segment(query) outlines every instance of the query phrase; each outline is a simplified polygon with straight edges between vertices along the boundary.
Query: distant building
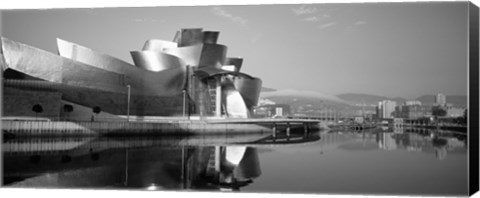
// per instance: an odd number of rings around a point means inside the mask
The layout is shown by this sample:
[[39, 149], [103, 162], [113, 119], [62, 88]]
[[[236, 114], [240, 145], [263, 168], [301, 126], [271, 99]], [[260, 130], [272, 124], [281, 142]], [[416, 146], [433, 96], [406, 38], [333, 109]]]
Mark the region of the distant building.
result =
[[465, 108], [448, 107], [447, 106], [446, 112], [447, 110], [447, 117], [462, 117], [464, 114]]
[[378, 145], [380, 149], [387, 150], [396, 150], [397, 148], [397, 144], [393, 136], [396, 134], [392, 133], [381, 133], [381, 136], [379, 140], [376, 141], [378, 141]]
[[432, 108], [431, 106], [421, 105], [404, 105], [402, 106], [398, 106], [396, 109], [396, 113], [397, 117], [404, 118], [415, 119], [424, 117], [428, 117], [432, 115]]
[[393, 114], [395, 111], [396, 103], [397, 102], [389, 100], [379, 101], [377, 108], [377, 114], [380, 119], [389, 118], [393, 118], [392, 112]]
[[434, 102], [438, 105], [444, 106], [445, 105], [447, 101], [446, 100], [446, 96], [444, 94], [440, 93], [439, 92], [436, 96], [436, 101]]
[[403, 123], [404, 125], [403, 118], [394, 118], [393, 121], [393, 127], [396, 128], [403, 128]]
[[360, 124], [364, 123], [364, 117], [360, 116], [356, 116], [355, 118], [354, 116], [354, 122]]
[[409, 100], [405, 102], [405, 105], [409, 106], [416, 105], [422, 105], [421, 101], [415, 100]]
[[284, 104], [273, 104], [271, 105], [265, 105], [256, 107], [254, 110], [255, 117], [283, 117], [290, 116], [291, 112], [291, 110], [290, 105]]
[[272, 105], [276, 104], [275, 102], [269, 99], [264, 98], [260, 98], [258, 104], [258, 106], [268, 105]]

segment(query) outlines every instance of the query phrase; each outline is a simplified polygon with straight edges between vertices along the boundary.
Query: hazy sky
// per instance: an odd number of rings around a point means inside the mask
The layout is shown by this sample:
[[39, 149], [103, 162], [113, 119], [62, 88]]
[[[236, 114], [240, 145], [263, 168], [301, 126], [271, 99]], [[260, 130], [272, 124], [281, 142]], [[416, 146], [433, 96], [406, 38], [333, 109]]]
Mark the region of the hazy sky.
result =
[[288, 89], [311, 90], [329, 94], [354, 93], [363, 93], [387, 96], [413, 98], [426, 94], [467, 94], [467, 2], [445, 3], [425, 3], [318, 4], [296, 5], [223, 6], [179, 7], [81, 9], [29, 10], [2, 11], [2, 36], [56, 53], [56, 37], [61, 38], [119, 58], [132, 63], [129, 51], [140, 50], [147, 39], [172, 40], [176, 31], [182, 28], [201, 28], [205, 30], [220, 31], [219, 43], [228, 46], [228, 56], [245, 58], [241, 71], [262, 78], [264, 86], [279, 89]]

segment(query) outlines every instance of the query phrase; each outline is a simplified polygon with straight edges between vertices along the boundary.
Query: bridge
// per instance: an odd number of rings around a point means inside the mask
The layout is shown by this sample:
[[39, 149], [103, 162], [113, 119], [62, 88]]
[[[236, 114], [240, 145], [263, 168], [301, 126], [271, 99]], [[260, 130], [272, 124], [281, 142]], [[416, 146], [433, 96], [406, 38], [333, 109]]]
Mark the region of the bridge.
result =
[[336, 121], [345, 119], [347, 118], [340, 118], [336, 116], [287, 116], [287, 118], [292, 119], [310, 120], [314, 120], [327, 121], [332, 121], [336, 122]]

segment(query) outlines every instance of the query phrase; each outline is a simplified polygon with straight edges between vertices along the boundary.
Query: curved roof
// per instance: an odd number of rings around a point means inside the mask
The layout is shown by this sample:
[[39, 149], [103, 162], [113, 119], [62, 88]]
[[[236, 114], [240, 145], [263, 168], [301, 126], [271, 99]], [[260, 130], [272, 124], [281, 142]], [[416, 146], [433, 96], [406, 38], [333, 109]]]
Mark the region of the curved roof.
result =
[[194, 72], [195, 74], [196, 75], [201, 79], [208, 77], [212, 77], [217, 75], [228, 74], [234, 75], [237, 76], [244, 76], [253, 79], [255, 79], [255, 77], [249, 75], [244, 73], [232, 71], [225, 70], [213, 67], [202, 67], [200, 68]]
[[146, 70], [157, 72], [168, 69], [175, 68], [180, 68], [185, 67], [185, 65], [184, 61], [177, 57], [172, 55], [156, 51], [130, 51], [131, 55], [134, 62], [136, 66], [142, 68]]

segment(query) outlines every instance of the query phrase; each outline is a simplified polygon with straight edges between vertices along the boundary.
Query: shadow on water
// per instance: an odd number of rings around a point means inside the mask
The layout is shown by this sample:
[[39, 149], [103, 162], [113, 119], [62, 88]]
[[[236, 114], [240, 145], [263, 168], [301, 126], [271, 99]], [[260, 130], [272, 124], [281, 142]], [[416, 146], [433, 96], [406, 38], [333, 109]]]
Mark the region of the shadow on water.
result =
[[307, 133], [292, 133], [288, 135], [280, 133], [275, 135], [265, 133], [200, 135], [179, 136], [129, 137], [78, 137], [64, 138], [60, 137], [52, 138], [8, 138], [3, 144], [4, 170], [3, 185], [14, 187], [76, 188], [121, 188], [155, 190], [163, 189], [168, 190], [190, 189], [201, 190], [238, 190], [242, 187], [251, 184], [253, 180], [261, 175], [260, 162], [256, 146], [281, 145], [285, 146], [318, 141], [321, 137], [317, 131]]

